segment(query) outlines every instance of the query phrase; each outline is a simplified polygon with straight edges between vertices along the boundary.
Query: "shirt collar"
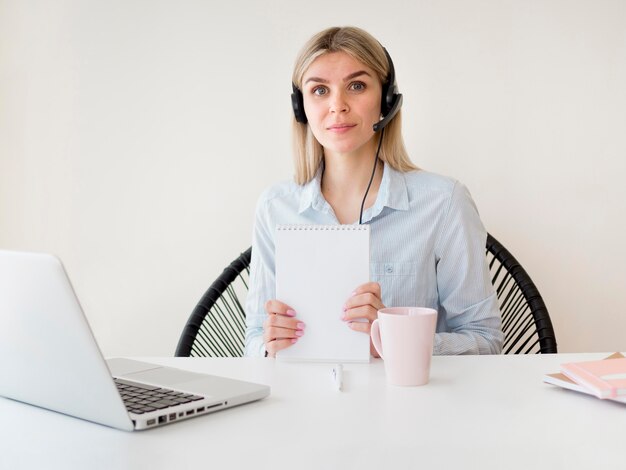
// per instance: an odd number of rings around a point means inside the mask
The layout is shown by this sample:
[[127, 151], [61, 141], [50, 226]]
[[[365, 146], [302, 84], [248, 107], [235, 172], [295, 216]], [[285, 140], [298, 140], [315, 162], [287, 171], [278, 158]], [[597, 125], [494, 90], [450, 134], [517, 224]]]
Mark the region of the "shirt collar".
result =
[[313, 179], [303, 185], [300, 197], [300, 203], [298, 212], [301, 213], [311, 207], [317, 210], [321, 210], [327, 204], [321, 192], [321, 181], [323, 168], [323, 164], [319, 166], [319, 167]]
[[[383, 175], [376, 200], [373, 206], [365, 210], [363, 214], [363, 220], [368, 221], [380, 214], [385, 207], [397, 210], [409, 210], [408, 190], [403, 173], [393, 169], [386, 163], [384, 163]], [[328, 205], [321, 192], [322, 165], [321, 164], [314, 178], [303, 186], [300, 198], [300, 202], [298, 212], [302, 213], [310, 207], [319, 211], [324, 211]]]
[[403, 173], [396, 170], [386, 163], [384, 163], [383, 175], [376, 200], [373, 206], [363, 212], [363, 220], [368, 221], [380, 214], [385, 207], [396, 210], [409, 210], [409, 202], [407, 185]]

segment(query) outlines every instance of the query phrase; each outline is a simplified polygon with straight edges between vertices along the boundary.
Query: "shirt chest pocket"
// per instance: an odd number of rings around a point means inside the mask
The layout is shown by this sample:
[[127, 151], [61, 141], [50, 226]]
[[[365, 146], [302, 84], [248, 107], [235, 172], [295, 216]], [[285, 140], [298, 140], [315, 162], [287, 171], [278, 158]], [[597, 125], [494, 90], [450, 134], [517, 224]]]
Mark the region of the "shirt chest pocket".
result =
[[381, 285], [382, 300], [386, 307], [402, 306], [412, 306], [417, 305], [419, 289], [417, 275], [417, 263], [376, 262], [370, 264], [371, 280]]

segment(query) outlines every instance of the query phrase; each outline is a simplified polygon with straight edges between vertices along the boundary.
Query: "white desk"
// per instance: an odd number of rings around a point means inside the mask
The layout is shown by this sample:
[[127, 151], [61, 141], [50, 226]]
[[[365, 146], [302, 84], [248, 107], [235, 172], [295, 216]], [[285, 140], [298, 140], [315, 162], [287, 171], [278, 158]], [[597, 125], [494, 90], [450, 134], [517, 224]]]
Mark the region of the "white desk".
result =
[[386, 385], [382, 361], [376, 360], [367, 365], [345, 365], [344, 392], [333, 391], [329, 365], [281, 363], [270, 359], [217, 359], [139, 358], [168, 365], [268, 384], [273, 388], [270, 396], [263, 401], [143, 432], [127, 433], [0, 398], [0, 469], [40, 468], [85, 469], [159, 469], [210, 468], [271, 469], [279, 468], [316, 469], [499, 469], [626, 469], [626, 405], [603, 401], [541, 383], [543, 374], [557, 371], [561, 362], [604, 357], [603, 353], [542, 356], [434, 357], [429, 386], [403, 388]]

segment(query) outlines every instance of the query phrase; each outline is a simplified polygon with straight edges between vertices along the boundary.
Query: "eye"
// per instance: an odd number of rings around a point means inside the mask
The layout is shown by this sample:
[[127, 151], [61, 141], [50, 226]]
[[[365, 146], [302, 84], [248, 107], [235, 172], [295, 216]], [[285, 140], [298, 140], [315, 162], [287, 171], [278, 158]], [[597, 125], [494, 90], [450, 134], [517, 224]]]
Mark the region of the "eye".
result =
[[312, 91], [313, 94], [318, 96], [322, 96], [326, 94], [327, 94], [328, 91], [326, 87], [324, 86], [316, 86]]
[[366, 86], [365, 83], [361, 82], [352, 82], [349, 87], [351, 91], [361, 91], [365, 90]]

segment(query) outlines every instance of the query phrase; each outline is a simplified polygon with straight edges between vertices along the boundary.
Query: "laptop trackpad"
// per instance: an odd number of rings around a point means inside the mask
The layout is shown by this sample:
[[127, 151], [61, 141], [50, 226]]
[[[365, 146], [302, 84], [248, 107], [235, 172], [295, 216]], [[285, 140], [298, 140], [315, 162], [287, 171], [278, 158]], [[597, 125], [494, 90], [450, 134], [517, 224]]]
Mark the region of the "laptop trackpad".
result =
[[181, 383], [191, 381], [200, 378], [205, 377], [205, 375], [177, 369], [165, 367], [159, 367], [157, 368], [134, 373], [124, 374], [119, 377], [155, 385], [156, 386], [168, 386], [173, 387]]

